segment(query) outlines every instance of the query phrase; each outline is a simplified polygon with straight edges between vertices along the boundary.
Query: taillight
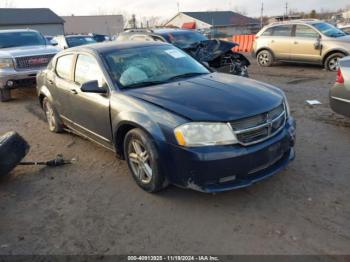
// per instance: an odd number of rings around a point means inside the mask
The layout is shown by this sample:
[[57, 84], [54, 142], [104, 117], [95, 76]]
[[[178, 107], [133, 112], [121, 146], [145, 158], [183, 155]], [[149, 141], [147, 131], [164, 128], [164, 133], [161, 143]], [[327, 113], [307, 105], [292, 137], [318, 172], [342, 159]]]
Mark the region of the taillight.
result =
[[337, 77], [336, 82], [342, 84], [344, 83], [344, 79], [340, 68], [339, 68], [337, 73]]

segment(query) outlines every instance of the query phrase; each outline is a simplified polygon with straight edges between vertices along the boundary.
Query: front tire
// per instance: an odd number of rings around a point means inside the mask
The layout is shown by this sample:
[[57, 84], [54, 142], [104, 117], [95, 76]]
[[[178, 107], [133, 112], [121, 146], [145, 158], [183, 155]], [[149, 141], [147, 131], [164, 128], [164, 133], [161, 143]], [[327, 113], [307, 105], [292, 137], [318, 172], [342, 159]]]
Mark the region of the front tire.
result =
[[126, 161], [134, 179], [139, 186], [144, 190], [151, 193], [157, 192], [165, 188], [168, 184], [166, 179], [160, 168], [159, 157], [158, 152], [153, 141], [142, 129], [136, 128], [128, 132], [124, 140], [124, 153]]
[[0, 102], [6, 102], [10, 100], [11, 100], [11, 91], [10, 89], [6, 89], [0, 88]]
[[43, 100], [43, 109], [48, 123], [49, 129], [51, 132], [59, 133], [63, 132], [63, 126], [61, 121], [56, 111], [51, 103], [48, 98], [45, 97]]
[[260, 66], [264, 67], [268, 67], [272, 66], [272, 65], [274, 61], [273, 56], [271, 52], [267, 50], [261, 50], [257, 55], [257, 61]]
[[346, 56], [342, 53], [335, 53], [331, 55], [325, 60], [325, 66], [326, 70], [333, 71], [337, 71], [339, 68], [339, 60]]

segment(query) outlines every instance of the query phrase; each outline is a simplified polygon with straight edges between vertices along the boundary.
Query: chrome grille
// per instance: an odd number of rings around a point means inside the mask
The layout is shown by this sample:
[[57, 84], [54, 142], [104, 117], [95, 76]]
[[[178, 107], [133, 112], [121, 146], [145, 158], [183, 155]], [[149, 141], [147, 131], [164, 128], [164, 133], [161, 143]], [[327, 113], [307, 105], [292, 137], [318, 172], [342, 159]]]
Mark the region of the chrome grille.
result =
[[284, 104], [281, 105], [268, 112], [244, 119], [232, 122], [230, 124], [239, 142], [243, 145], [249, 145], [258, 143], [263, 141], [273, 136], [279, 132], [284, 126], [286, 122], [286, 113]]
[[16, 60], [16, 67], [17, 69], [21, 69], [38, 68], [47, 66], [51, 59], [53, 58], [54, 54], [49, 54], [47, 55], [33, 56], [21, 57], [17, 57]]

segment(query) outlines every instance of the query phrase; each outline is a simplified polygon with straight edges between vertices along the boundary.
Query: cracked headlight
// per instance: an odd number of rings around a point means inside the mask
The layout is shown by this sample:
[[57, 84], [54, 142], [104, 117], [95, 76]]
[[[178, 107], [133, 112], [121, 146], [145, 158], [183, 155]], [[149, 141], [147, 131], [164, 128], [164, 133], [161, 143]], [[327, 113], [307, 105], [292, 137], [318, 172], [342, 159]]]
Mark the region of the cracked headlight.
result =
[[234, 144], [238, 143], [237, 139], [231, 128], [229, 124], [223, 123], [198, 123], [194, 122], [192, 123], [188, 123], [175, 128], [174, 133], [176, 138], [179, 145], [189, 147], [209, 146], [214, 145], [227, 145]]
[[12, 68], [14, 67], [13, 60], [10, 58], [0, 58], [0, 69], [7, 68]]

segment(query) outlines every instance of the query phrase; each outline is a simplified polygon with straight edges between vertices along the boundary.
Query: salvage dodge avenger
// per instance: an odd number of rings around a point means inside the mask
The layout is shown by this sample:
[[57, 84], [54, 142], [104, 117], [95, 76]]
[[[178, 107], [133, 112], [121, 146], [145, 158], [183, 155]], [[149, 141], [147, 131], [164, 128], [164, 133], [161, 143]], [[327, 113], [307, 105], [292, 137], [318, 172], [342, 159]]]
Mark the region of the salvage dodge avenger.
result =
[[204, 192], [216, 192], [245, 187], [275, 174], [286, 166], [294, 157], [295, 123], [290, 114], [288, 104], [284, 93], [276, 87], [241, 77], [213, 72], [184, 52], [170, 44], [155, 42], [124, 42], [122, 43], [95, 44], [65, 50], [56, 55], [45, 70], [37, 75], [37, 86], [39, 99], [47, 118], [49, 129], [54, 132], [60, 132], [68, 129], [116, 152], [119, 157], [126, 160], [134, 179], [140, 187], [149, 192], [156, 192], [171, 184]]

